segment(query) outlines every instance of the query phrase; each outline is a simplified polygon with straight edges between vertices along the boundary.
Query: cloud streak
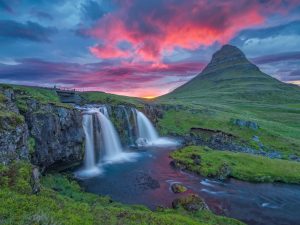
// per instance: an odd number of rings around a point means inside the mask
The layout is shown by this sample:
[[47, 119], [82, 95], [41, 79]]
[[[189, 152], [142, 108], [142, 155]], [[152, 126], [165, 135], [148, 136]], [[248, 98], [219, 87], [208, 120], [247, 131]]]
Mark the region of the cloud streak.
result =
[[56, 28], [50, 27], [44, 27], [37, 23], [28, 21], [25, 23], [21, 23], [11, 20], [0, 20], [0, 37], [8, 38], [13, 39], [23, 39], [31, 41], [40, 42], [48, 42], [50, 41], [49, 37], [57, 32]]
[[[76, 88], [89, 87], [85, 90], [93, 90], [108, 91], [113, 93], [122, 94], [130, 93], [130, 95], [143, 97], [149, 95], [154, 96], [166, 93], [166, 90], [170, 90], [187, 81], [198, 73], [203, 67], [205, 63], [194, 62], [178, 63], [174, 63], [162, 68], [154, 67], [150, 64], [126, 64], [120, 65], [112, 63], [101, 63], [85, 64], [48, 62], [35, 59], [25, 59], [18, 61], [16, 65], [10, 65], [0, 64], [0, 80], [13, 80], [22, 83], [26, 82], [37, 83], [43, 83], [51, 86], [55, 84]], [[164, 89], [160, 89], [160, 85], [164, 85]]]

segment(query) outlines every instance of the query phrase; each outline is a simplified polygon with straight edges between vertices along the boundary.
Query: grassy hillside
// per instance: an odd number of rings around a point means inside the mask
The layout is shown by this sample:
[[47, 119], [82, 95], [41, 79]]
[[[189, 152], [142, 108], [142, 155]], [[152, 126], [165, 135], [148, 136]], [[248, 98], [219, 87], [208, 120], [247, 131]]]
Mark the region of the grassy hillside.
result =
[[[262, 143], [270, 148], [281, 151], [285, 154], [300, 154], [300, 87], [293, 85], [283, 83], [263, 73], [254, 65], [249, 62], [241, 51], [232, 46], [226, 46], [214, 54], [212, 60], [202, 72], [192, 80], [168, 94], [157, 99], [157, 102], [163, 104], [175, 104], [182, 105], [187, 110], [173, 110], [166, 112], [165, 117], [159, 121], [159, 126], [163, 133], [167, 133], [174, 132], [180, 134], [188, 133], [191, 127], [198, 127], [216, 129], [232, 134], [251, 144], [253, 135], [258, 136]], [[257, 122], [260, 127], [258, 130], [238, 127], [232, 123], [232, 119], [239, 119]]]

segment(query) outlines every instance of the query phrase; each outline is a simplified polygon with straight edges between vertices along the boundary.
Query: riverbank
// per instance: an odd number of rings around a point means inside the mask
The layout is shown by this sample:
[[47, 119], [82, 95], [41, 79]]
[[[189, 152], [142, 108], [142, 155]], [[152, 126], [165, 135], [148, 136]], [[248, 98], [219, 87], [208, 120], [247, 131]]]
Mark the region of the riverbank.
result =
[[237, 153], [226, 151], [221, 151], [213, 150], [207, 147], [199, 146], [189, 146], [171, 153], [171, 157], [174, 159], [173, 164], [177, 167], [199, 174], [206, 177], [211, 177], [223, 180], [232, 177], [240, 180], [254, 182], [278, 182], [300, 184], [300, 163], [286, 160], [272, 159], [260, 156], [253, 155], [245, 153]]
[[[0, 219], [2, 224], [60, 224], [69, 225], [110, 224], [151, 224], [155, 225], [160, 224], [200, 224], [243, 224], [236, 220], [214, 215], [213, 213], [205, 210], [194, 212], [188, 212], [181, 209], [175, 210], [162, 208], [154, 212], [143, 206], [130, 206], [114, 202], [108, 197], [103, 197], [93, 194], [84, 192], [76, 182], [71, 180], [64, 176], [59, 174], [43, 176], [40, 183], [38, 178], [33, 180], [31, 176], [32, 166], [24, 162], [18, 162], [9, 167], [1, 165], [0, 172], [0, 198], [1, 202], [0, 209]], [[32, 184], [37, 192], [33, 193]]]

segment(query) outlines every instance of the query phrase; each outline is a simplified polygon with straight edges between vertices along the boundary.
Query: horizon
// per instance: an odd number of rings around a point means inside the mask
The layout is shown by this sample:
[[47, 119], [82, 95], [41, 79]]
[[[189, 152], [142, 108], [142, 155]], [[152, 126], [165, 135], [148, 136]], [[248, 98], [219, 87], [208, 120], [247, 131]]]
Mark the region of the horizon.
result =
[[204, 0], [200, 1], [194, 0], [189, 2], [168, 0], [147, 2], [135, 0], [123, 1], [116, 0], [108, 1], [64, 1], [38, 2], [29, 0], [24, 2], [0, 0], [0, 82], [5, 83], [31, 86], [73, 88], [88, 91], [96, 91], [140, 98], [153, 98], [166, 94], [190, 80], [202, 71], [211, 58], [212, 54], [226, 44], [234, 45], [243, 51], [248, 59], [255, 64], [265, 73], [283, 82], [300, 85], [300, 1], [243, 1], [239, 2], [231, 1], [224, 2]]

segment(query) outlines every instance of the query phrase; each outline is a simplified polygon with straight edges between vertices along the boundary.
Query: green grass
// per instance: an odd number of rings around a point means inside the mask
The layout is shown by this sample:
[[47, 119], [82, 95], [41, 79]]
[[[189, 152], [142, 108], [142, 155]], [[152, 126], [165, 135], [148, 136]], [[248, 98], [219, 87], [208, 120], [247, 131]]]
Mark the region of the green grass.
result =
[[[227, 105], [221, 104], [203, 103], [199, 103], [192, 106], [187, 103], [184, 105], [188, 109], [180, 110], [171, 110], [165, 111], [162, 119], [159, 119], [158, 128], [163, 135], [172, 134], [184, 135], [189, 134], [191, 128], [205, 128], [218, 130], [222, 130], [223, 132], [232, 134], [244, 142], [248, 143], [249, 146], [253, 145], [252, 138], [254, 135], [259, 137], [260, 141], [267, 147], [281, 152], [284, 158], [288, 158], [288, 155], [293, 154], [300, 155], [300, 109], [290, 109], [284, 105], [279, 105], [275, 106], [271, 105], [248, 104], [237, 104]], [[253, 121], [258, 123], [260, 127], [258, 130], [253, 130], [248, 128], [236, 126], [232, 123], [232, 119], [240, 119]]]
[[[186, 166], [187, 170], [194, 172], [207, 177], [218, 177], [225, 165], [229, 169], [230, 173], [229, 176], [241, 180], [255, 182], [274, 182], [295, 183], [300, 184], [300, 163], [285, 160], [271, 159], [264, 157], [252, 155], [244, 153], [235, 153], [227, 151], [218, 151], [207, 148], [209, 147], [193, 146], [189, 146], [171, 153], [171, 157], [177, 161], [181, 165]], [[195, 156], [200, 156], [200, 165], [197, 165], [194, 160]]]
[[103, 197], [82, 191], [79, 185], [65, 176], [57, 174], [48, 175], [42, 178], [42, 188], [40, 193], [36, 195], [30, 194], [30, 177], [31, 165], [24, 163], [14, 163], [12, 167], [0, 166], [0, 202], [0, 218], [1, 224], [9, 225], [26, 224], [62, 224], [66, 225], [119, 224], [125, 225], [129, 224], [160, 225], [204, 224], [232, 225], [243, 224], [236, 220], [215, 215], [208, 211], [201, 211], [193, 213], [188, 212], [182, 209], [175, 210], [171, 209], [161, 209], [157, 211], [152, 211], [143, 206], [130, 206], [111, 201], [109, 197]]

